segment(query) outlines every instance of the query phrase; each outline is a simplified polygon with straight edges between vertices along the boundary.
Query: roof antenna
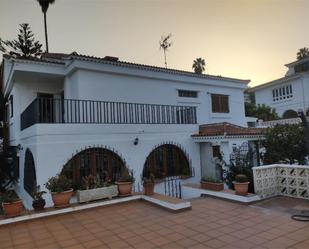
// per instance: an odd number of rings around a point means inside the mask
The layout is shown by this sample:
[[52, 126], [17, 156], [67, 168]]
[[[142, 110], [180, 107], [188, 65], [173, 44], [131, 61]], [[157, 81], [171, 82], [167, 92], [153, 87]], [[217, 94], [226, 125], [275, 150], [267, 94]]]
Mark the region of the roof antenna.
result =
[[159, 40], [160, 48], [161, 49], [163, 49], [164, 53], [165, 65], [166, 69], [167, 67], [166, 52], [168, 48], [172, 45], [172, 44], [173, 43], [168, 40], [170, 39], [172, 35], [170, 32], [170, 34], [166, 36], [162, 36], [160, 42]]

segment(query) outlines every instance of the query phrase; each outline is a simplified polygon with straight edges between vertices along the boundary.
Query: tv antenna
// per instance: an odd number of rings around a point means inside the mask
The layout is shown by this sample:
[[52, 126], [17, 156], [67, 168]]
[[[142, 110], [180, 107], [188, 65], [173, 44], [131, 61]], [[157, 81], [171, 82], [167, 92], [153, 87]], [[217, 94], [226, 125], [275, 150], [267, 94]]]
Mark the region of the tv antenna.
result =
[[172, 45], [172, 44], [173, 43], [168, 40], [170, 39], [172, 35], [170, 32], [170, 34], [166, 36], [162, 36], [160, 42], [159, 40], [160, 48], [161, 49], [163, 49], [164, 53], [165, 65], [166, 69], [167, 67], [166, 52], [168, 48]]

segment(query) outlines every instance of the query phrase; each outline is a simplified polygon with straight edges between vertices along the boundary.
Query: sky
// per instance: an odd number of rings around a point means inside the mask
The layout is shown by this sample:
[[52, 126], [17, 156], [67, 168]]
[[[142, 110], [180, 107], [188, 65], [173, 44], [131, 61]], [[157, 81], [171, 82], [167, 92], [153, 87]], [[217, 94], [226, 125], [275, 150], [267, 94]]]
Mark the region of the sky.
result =
[[[70, 53], [74, 51], [83, 54], [103, 57], [107, 55], [119, 57], [119, 60], [158, 66], [164, 66], [164, 60], [163, 51], [159, 49], [159, 41], [163, 35], [172, 34], [172, 45], [167, 53], [167, 63], [169, 68], [191, 71], [193, 60], [201, 56], [206, 62], [206, 73], [210, 74], [251, 80], [250, 86], [261, 84], [284, 76], [287, 70], [284, 64], [295, 61], [298, 48], [309, 47], [309, 24], [308, 20], [309, 0], [108, 0], [56, 0], [54, 4], [49, 7], [47, 15], [50, 52], [57, 52]], [[36, 0], [0, 0], [0, 36], [3, 40], [16, 38], [19, 23], [29, 23], [37, 39], [45, 46], [43, 16], [39, 5]]]

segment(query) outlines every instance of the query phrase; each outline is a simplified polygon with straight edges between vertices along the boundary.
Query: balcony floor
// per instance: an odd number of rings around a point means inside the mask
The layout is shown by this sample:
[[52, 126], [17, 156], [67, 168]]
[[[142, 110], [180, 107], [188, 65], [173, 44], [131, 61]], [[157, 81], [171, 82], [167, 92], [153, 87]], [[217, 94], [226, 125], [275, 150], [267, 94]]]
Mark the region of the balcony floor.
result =
[[289, 208], [280, 210], [273, 206], [279, 206], [284, 202], [287, 206], [298, 207], [305, 204], [299, 204], [298, 200], [293, 205], [294, 199], [284, 198], [276, 198], [252, 205], [244, 205], [211, 198], [192, 199], [192, 211], [174, 214], [141, 201], [132, 202], [108, 207], [104, 207], [73, 213], [3, 226], [0, 227], [0, 248], [7, 248], [124, 248], [236, 248], [309, 248], [309, 222], [296, 222], [290, 218]]

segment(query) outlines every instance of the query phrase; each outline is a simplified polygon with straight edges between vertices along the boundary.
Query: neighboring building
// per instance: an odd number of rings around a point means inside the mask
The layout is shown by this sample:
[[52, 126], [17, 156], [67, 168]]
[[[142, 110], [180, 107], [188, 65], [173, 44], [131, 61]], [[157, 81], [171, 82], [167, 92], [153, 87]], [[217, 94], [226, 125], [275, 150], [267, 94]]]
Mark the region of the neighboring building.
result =
[[249, 87], [245, 89], [244, 92], [244, 102], [246, 103], [250, 103], [255, 104], [255, 97], [253, 92], [251, 92], [251, 87], [250, 89]]
[[297, 117], [297, 111], [301, 109], [305, 112], [309, 111], [308, 110], [309, 104], [309, 58], [307, 58], [297, 61], [284, 65], [288, 67], [288, 70], [285, 77], [251, 88], [250, 91], [255, 93], [256, 104], [259, 105], [264, 104], [276, 109], [276, 111], [280, 117], [284, 118]]
[[[240, 126], [246, 127], [243, 92], [249, 81], [209, 75], [199, 75], [194, 73], [124, 62], [114, 57], [97, 58], [73, 53], [68, 55], [64, 54], [46, 54], [40, 59], [21, 58], [16, 59], [5, 56], [3, 63], [3, 89], [5, 96], [9, 99], [6, 123], [9, 127], [9, 144], [16, 149], [19, 160], [17, 172], [19, 179], [15, 189], [22, 198], [26, 207], [31, 208], [32, 192], [36, 185], [44, 186], [48, 178], [60, 173], [70, 176], [77, 187], [81, 182], [81, 177], [91, 174], [97, 175], [104, 181], [115, 181], [122, 171], [130, 169], [134, 172], [136, 190], [141, 186], [141, 178], [153, 171], [158, 179], [173, 175], [184, 175], [191, 176], [186, 182], [199, 182], [202, 175], [213, 175], [214, 162], [210, 160], [221, 153], [226, 160], [236, 144], [240, 144], [247, 140], [260, 140], [260, 135]], [[221, 122], [233, 123], [233, 131], [231, 143], [226, 133], [221, 134]], [[219, 129], [220, 135], [207, 134], [207, 129]], [[216, 123], [217, 128], [203, 125]], [[47, 199], [47, 205], [51, 206], [51, 200]], [[241, 129], [241, 133], [237, 134], [237, 129]]]

